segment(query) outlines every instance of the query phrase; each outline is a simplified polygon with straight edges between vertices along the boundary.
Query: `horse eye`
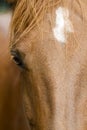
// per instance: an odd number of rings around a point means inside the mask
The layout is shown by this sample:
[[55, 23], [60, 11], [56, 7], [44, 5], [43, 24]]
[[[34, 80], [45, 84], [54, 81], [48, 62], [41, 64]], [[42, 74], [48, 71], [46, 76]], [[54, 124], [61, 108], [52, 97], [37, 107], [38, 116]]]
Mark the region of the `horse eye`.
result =
[[12, 58], [16, 64], [20, 67], [24, 69], [25, 67], [25, 65], [19, 52], [18, 51], [14, 51], [12, 50], [11, 52]]
[[19, 58], [21, 57], [13, 56], [13, 59], [16, 64], [20, 66], [23, 66], [22, 60]]

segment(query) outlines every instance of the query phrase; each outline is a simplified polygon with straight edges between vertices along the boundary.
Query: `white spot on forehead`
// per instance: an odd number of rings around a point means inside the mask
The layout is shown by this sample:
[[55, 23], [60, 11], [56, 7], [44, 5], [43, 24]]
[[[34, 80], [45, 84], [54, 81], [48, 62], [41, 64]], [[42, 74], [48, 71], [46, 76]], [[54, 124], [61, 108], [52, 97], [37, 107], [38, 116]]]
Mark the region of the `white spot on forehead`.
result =
[[53, 33], [55, 38], [61, 43], [66, 43], [67, 41], [68, 33], [74, 32], [73, 31], [73, 27], [71, 21], [69, 19], [69, 13], [68, 9], [67, 9], [60, 7], [56, 10], [56, 24], [54, 28], [53, 29]]

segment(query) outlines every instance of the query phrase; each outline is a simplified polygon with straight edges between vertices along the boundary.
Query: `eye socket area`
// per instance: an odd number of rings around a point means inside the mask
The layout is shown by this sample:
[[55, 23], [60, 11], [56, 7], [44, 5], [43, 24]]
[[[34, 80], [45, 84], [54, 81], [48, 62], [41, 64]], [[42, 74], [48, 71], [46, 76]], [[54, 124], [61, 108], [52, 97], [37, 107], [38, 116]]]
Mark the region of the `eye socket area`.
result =
[[13, 60], [16, 64], [17, 65], [21, 68], [24, 69], [26, 69], [25, 63], [23, 61], [24, 57], [22, 56], [18, 50], [11, 50], [11, 55]]

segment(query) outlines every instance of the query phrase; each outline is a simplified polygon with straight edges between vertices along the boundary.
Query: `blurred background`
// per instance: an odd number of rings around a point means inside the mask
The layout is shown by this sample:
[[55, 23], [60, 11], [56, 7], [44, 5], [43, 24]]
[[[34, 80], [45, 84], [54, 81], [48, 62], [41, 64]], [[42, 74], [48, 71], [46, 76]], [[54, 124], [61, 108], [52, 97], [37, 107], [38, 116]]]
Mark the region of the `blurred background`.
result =
[[8, 2], [8, 4], [6, 0], [0, 0], [0, 11], [4, 11], [9, 9], [11, 7], [11, 3]]
[[12, 10], [12, 3], [8, 2], [5, 0], [0, 0], [0, 71], [1, 73], [1, 68], [3, 67], [1, 67], [3, 64], [5, 57], [7, 57], [7, 53], [5, 52], [8, 52], [9, 43], [9, 39], [10, 25]]
[[[7, 37], [7, 36], [9, 32], [9, 26], [11, 18], [11, 13], [13, 5], [12, 2], [8, 2], [5, 0], [0, 0], [0, 35], [3, 34], [3, 37]], [[8, 1], [9, 1], [10, 0], [8, 0]]]

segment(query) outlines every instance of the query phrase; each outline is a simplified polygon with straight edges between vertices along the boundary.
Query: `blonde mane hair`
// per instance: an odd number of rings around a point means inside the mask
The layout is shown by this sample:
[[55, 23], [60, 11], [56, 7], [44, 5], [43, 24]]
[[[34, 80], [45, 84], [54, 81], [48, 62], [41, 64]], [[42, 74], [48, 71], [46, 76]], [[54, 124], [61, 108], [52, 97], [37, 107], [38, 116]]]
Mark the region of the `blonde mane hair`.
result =
[[[18, 0], [17, 4], [16, 5], [12, 20], [11, 33], [11, 43], [15, 44], [20, 39], [28, 34], [33, 28], [43, 17], [45, 13], [49, 6], [52, 6], [60, 2], [60, 0], [57, 0], [57, 2], [55, 2], [51, 0], [31, 0], [33, 1], [29, 0]], [[16, 41], [13, 40], [15, 36], [16, 40]]]
[[[13, 15], [11, 27], [11, 33], [10, 37], [11, 37], [10, 41], [10, 45], [14, 45], [15, 44], [21, 39], [27, 35], [35, 26], [36, 25], [37, 25], [44, 16], [44, 15], [50, 7], [56, 7], [54, 6], [60, 4], [64, 6], [65, 6], [69, 4], [69, 8], [73, 8], [72, 7], [72, 5], [71, 3], [71, 7], [70, 7], [69, 0], [18, 0], [16, 4], [15, 9]], [[80, 6], [81, 8], [81, 0], [77, 0]], [[71, 2], [73, 3], [74, 0]]]

